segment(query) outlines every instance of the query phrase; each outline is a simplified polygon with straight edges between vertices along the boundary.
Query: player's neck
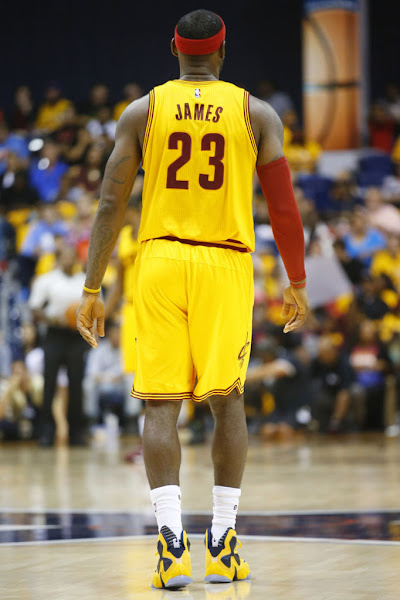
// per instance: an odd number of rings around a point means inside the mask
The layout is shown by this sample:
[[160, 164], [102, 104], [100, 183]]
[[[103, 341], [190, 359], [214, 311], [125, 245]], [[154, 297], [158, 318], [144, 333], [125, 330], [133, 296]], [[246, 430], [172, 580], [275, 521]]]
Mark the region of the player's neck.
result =
[[214, 70], [210, 65], [180, 65], [180, 79], [183, 80], [196, 81], [219, 80], [219, 73], [217, 69]]

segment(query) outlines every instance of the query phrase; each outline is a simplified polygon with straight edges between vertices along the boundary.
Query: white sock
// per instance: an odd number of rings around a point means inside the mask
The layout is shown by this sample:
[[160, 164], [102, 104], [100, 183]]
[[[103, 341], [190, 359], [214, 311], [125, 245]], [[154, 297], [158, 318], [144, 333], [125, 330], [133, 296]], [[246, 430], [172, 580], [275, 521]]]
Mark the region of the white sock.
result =
[[241, 489], [221, 486], [213, 486], [213, 517], [211, 531], [214, 541], [218, 542], [228, 528], [231, 527], [235, 530], [237, 512], [239, 503], [239, 498], [241, 494]]
[[154, 507], [159, 532], [163, 526], [167, 526], [172, 531], [173, 531], [179, 541], [182, 532], [181, 507], [181, 491], [179, 486], [173, 485], [167, 485], [151, 490], [150, 495], [151, 501]]

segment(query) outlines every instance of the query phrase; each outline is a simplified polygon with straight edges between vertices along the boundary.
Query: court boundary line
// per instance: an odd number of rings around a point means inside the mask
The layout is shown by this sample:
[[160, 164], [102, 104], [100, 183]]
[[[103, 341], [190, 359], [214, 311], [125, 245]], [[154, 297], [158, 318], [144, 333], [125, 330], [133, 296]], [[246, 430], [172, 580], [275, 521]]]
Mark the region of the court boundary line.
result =
[[[241, 515], [246, 516], [285, 516], [308, 515], [320, 515], [349, 514], [353, 513], [358, 514], [381, 513], [388, 514], [394, 512], [400, 512], [400, 507], [396, 508], [386, 508], [340, 509], [329, 509], [325, 510], [321, 509], [292, 510], [255, 511], [247, 510], [240, 510], [238, 514], [239, 519]], [[17, 513], [15, 514], [26, 513], [31, 513], [42, 514], [51, 513], [66, 514], [79, 513], [96, 514], [98, 513], [142, 515], [153, 515], [154, 511], [150, 508], [146, 508], [138, 510], [121, 509], [73, 508], [68, 509], [56, 508], [4, 508], [0, 506], [0, 512]], [[187, 511], [182, 511], [182, 516], [193, 516], [197, 515], [202, 516], [212, 516], [212, 511], [201, 511], [189, 510]]]
[[[347, 545], [390, 546], [400, 546], [400, 541], [388, 540], [374, 540], [327, 538], [309, 538], [276, 536], [262, 536], [240, 535], [240, 539], [245, 541], [291, 543], [324, 543], [332, 545], [338, 545], [342, 544]], [[107, 537], [70, 539], [54, 540], [39, 540], [23, 542], [10, 542], [0, 543], [0, 548], [11, 546], [27, 546], [67, 544], [74, 544], [104, 542], [139, 541], [149, 540], [153, 538], [156, 539], [156, 534], [150, 535], [124, 536], [115, 536]], [[204, 538], [204, 534], [189, 534], [191, 539], [201, 540]]]

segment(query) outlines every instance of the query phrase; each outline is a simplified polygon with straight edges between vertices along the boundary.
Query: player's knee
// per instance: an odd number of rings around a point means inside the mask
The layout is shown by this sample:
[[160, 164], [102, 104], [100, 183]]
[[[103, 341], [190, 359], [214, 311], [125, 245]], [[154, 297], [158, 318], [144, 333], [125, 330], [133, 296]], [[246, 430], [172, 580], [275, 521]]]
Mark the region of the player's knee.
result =
[[214, 418], [222, 418], [230, 415], [234, 412], [237, 413], [244, 412], [244, 398], [243, 394], [238, 394], [235, 390], [226, 396], [215, 396], [209, 399], [209, 405]]
[[147, 401], [145, 407], [145, 421], [149, 419], [154, 420], [159, 420], [165, 422], [177, 421], [179, 415], [182, 403], [181, 401], [166, 401], [158, 400], [156, 401]]

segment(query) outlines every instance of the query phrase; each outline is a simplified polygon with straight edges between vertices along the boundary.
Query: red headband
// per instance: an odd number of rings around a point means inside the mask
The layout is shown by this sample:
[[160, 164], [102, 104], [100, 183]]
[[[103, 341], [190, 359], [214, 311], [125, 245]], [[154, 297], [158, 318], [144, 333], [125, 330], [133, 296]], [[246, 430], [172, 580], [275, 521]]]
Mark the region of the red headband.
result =
[[225, 25], [221, 17], [222, 27], [218, 33], [211, 37], [203, 39], [190, 39], [180, 36], [177, 31], [177, 27], [175, 27], [175, 43], [177, 48], [181, 53], [189, 55], [204, 55], [209, 54], [217, 50], [221, 45], [225, 39], [226, 31]]

